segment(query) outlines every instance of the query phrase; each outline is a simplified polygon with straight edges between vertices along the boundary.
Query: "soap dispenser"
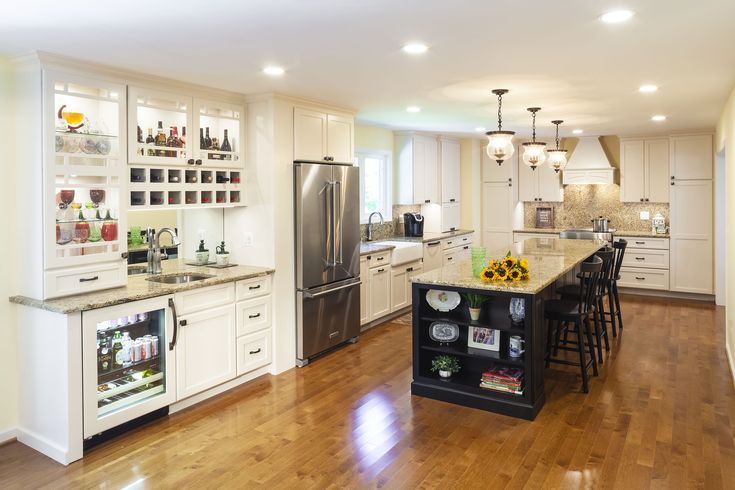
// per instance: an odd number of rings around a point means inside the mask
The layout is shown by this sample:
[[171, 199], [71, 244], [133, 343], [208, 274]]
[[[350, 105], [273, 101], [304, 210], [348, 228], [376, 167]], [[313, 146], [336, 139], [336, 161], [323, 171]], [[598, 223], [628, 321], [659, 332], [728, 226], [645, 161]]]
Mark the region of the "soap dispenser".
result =
[[229, 265], [229, 252], [225, 248], [225, 243], [223, 240], [220, 245], [216, 247], [216, 261], [217, 265], [223, 267]]
[[209, 258], [209, 250], [205, 248], [204, 240], [202, 239], [200, 242], [198, 250], [196, 252], [196, 261], [197, 265], [207, 265]]

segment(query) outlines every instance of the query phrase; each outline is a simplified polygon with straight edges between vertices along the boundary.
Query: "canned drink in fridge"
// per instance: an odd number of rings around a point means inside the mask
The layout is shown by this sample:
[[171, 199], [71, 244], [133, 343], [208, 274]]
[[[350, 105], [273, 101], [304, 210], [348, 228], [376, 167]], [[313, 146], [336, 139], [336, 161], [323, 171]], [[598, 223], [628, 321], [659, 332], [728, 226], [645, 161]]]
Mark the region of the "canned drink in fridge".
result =
[[143, 354], [145, 359], [151, 359], [153, 355], [152, 352], [152, 343], [150, 339], [148, 339], [144, 338], [142, 342], [142, 348]]
[[143, 355], [142, 341], [137, 339], [133, 343], [132, 358], [133, 362], [139, 362], [143, 360], [144, 360]]
[[159, 338], [156, 336], [152, 336], [151, 339], [152, 349], [152, 353], [153, 357], [157, 356], [159, 353]]

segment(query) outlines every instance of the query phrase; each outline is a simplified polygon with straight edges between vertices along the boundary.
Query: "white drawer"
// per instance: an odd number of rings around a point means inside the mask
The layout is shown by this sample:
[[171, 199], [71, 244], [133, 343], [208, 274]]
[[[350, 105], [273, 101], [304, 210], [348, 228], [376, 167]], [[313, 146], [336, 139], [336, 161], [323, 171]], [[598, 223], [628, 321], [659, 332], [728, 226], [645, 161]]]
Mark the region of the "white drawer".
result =
[[616, 236], [614, 240], [625, 239], [627, 242], [627, 248], [635, 248], [656, 249], [669, 250], [669, 239], [667, 238], [634, 237]]
[[369, 268], [373, 268], [390, 264], [390, 251], [385, 251], [383, 252], [372, 253], [367, 256]]
[[444, 252], [443, 255], [442, 266], [449, 266], [461, 261], [461, 249], [455, 249], [449, 250]]
[[270, 294], [272, 286], [272, 279], [270, 275], [238, 281], [236, 284], [236, 297], [237, 301], [240, 301], [265, 295]]
[[646, 268], [669, 269], [669, 251], [667, 250], [641, 249], [635, 248], [626, 248], [622, 265], [623, 267]]
[[237, 336], [253, 333], [271, 326], [271, 296], [266, 296], [243, 301], [237, 303]]
[[457, 243], [459, 245], [471, 245], [473, 242], [473, 234], [466, 234], [458, 237], [456, 237]]
[[236, 346], [237, 350], [237, 375], [239, 376], [258, 368], [269, 364], [272, 358], [271, 345], [271, 329], [262, 331], [237, 338]]
[[178, 315], [181, 316], [191, 313], [224, 305], [235, 302], [235, 283], [227, 283], [213, 286], [181, 292], [174, 295]]
[[115, 262], [55, 270], [45, 272], [44, 297], [49, 298], [79, 294], [104, 289], [125, 286], [127, 282], [127, 265], [125, 260]]
[[462, 243], [460, 239], [462, 237], [450, 237], [452, 238], [447, 238], [442, 240], [442, 249], [446, 250], [452, 248], [456, 247], [461, 245]]
[[617, 282], [619, 287], [628, 287], [646, 289], [665, 290], [669, 289], [669, 270], [646, 269], [622, 267], [620, 271], [620, 278]]

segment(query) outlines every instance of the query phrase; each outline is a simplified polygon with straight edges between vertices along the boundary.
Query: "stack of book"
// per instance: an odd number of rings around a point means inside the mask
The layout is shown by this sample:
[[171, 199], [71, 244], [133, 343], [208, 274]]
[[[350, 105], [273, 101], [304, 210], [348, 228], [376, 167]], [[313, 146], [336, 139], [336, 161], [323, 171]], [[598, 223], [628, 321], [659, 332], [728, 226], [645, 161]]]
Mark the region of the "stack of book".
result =
[[521, 395], [523, 394], [522, 387], [524, 372], [522, 368], [502, 367], [494, 367], [485, 371], [482, 375], [482, 379], [480, 385], [481, 388]]

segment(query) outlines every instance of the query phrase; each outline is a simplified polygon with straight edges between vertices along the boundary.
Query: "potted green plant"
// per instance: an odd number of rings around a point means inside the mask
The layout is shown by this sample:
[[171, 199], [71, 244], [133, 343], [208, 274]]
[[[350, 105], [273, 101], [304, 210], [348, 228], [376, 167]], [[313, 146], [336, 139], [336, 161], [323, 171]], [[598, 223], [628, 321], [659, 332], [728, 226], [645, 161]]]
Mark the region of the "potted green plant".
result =
[[449, 355], [437, 355], [432, 361], [431, 371], [434, 372], [438, 371], [441, 378], [450, 378], [452, 374], [460, 371], [461, 367], [457, 358]]
[[489, 300], [489, 297], [480, 294], [472, 293], [466, 293], [461, 295], [467, 304], [469, 311], [471, 320], [475, 321], [479, 320], [482, 305]]

